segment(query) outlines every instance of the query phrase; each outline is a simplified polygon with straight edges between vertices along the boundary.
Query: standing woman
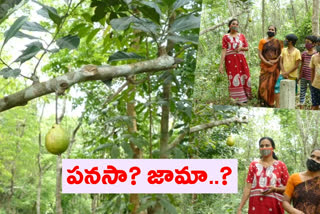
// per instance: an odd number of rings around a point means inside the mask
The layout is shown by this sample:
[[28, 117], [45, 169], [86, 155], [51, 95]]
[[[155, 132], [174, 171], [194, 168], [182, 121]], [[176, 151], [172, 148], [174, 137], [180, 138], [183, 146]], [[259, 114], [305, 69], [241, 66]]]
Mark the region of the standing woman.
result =
[[249, 70], [244, 53], [244, 51], [248, 51], [248, 44], [244, 35], [239, 32], [239, 23], [237, 19], [232, 19], [229, 23], [229, 29], [228, 34], [223, 35], [222, 44], [222, 50], [219, 71], [222, 75], [224, 73], [223, 68], [223, 64], [225, 63], [226, 70], [229, 82], [229, 93], [230, 97], [234, 99], [239, 104], [247, 102], [251, 97], [251, 82]]
[[[285, 210], [291, 214], [316, 214], [320, 213], [320, 149], [314, 149], [311, 153], [310, 158], [308, 158], [306, 164], [307, 170], [303, 172], [297, 173], [291, 175], [287, 184], [284, 196], [283, 206]], [[294, 204], [291, 207], [291, 201]]]
[[260, 40], [258, 48], [259, 54], [259, 58], [262, 60], [260, 65], [261, 69], [260, 73], [259, 84], [258, 96], [261, 102], [262, 106], [274, 107], [275, 97], [275, 85], [280, 73], [280, 61], [279, 61], [281, 53], [281, 49], [283, 48], [283, 44], [278, 39], [274, 38], [276, 34], [277, 30], [275, 26], [269, 25], [267, 33], [268, 37]]
[[283, 214], [284, 210], [282, 206], [282, 200], [283, 196], [282, 193], [284, 192], [289, 176], [286, 165], [283, 162], [279, 161], [277, 157], [273, 151], [275, 148], [275, 144], [272, 138], [268, 137], [264, 137], [259, 140], [260, 154], [260, 160], [254, 161], [250, 164], [246, 181], [246, 185], [244, 189], [242, 199], [237, 213], [241, 214], [243, 207], [248, 199], [249, 197], [249, 205], [248, 214]]

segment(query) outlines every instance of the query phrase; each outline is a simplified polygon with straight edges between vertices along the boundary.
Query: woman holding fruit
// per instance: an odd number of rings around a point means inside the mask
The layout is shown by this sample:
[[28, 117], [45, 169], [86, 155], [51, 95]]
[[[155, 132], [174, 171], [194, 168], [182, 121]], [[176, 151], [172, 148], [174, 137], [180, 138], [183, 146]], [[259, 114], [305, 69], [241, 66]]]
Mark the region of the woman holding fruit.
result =
[[268, 137], [264, 137], [259, 140], [260, 154], [260, 160], [254, 160], [250, 164], [241, 202], [237, 213], [241, 214], [242, 209], [248, 199], [249, 199], [249, 205], [248, 214], [265, 214], [269, 213], [278, 214], [283, 214], [284, 210], [282, 206], [283, 193], [289, 177], [288, 171], [286, 166], [283, 162], [279, 161], [273, 150], [275, 149], [275, 144], [272, 138]]
[[232, 19], [229, 23], [229, 29], [228, 34], [223, 35], [222, 44], [222, 50], [219, 71], [222, 75], [224, 72], [223, 65], [225, 64], [226, 69], [227, 77], [229, 81], [229, 94], [231, 98], [235, 100], [237, 104], [241, 104], [247, 102], [251, 97], [251, 81], [249, 69], [244, 53], [244, 51], [248, 51], [248, 44], [244, 35], [239, 32], [239, 23], [237, 19]]

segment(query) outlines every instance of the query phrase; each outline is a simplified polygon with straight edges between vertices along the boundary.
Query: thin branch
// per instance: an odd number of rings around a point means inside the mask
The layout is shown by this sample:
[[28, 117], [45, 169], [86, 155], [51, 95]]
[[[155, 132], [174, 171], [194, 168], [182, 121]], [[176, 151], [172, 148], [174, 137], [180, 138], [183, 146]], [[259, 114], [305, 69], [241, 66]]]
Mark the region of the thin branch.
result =
[[113, 98], [123, 91], [126, 86], [128, 85], [128, 81], [127, 81], [120, 87], [119, 88], [114, 94], [110, 95], [102, 105], [103, 106], [104, 106], [110, 102]]
[[224, 125], [228, 125], [232, 123], [248, 123], [248, 119], [246, 118], [241, 119], [239, 118], [236, 117], [224, 120], [212, 121], [208, 123], [195, 126], [190, 128], [190, 130], [185, 130], [169, 145], [168, 150], [169, 151], [176, 147], [179, 143], [180, 144], [186, 135], [192, 133], [200, 131], [211, 128], [217, 126]]
[[66, 157], [67, 160], [70, 156], [70, 155], [72, 148], [73, 145], [76, 140], [75, 138], [77, 133], [80, 128], [82, 124], [82, 120], [84, 113], [82, 113], [82, 115], [79, 120], [79, 122], [76, 127], [73, 131], [69, 147], [68, 146], [68, 151]]

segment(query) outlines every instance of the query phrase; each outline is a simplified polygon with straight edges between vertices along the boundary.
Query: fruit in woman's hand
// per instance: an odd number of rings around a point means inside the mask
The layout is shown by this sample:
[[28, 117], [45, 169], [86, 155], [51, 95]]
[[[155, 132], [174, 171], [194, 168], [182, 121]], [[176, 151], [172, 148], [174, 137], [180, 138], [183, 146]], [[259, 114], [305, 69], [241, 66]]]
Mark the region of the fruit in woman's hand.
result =
[[56, 124], [55, 123], [51, 129], [50, 129], [45, 138], [45, 144], [47, 151], [53, 154], [60, 154], [64, 152], [68, 148], [69, 142], [69, 137], [67, 133], [60, 125]]
[[235, 143], [233, 136], [229, 136], [227, 139], [226, 144], [229, 146], [233, 146]]

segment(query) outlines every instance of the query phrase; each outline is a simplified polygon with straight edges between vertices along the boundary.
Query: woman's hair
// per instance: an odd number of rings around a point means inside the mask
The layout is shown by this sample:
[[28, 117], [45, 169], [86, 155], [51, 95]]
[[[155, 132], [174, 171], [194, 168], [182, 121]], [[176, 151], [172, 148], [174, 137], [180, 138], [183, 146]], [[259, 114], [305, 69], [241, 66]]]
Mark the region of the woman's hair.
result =
[[[228, 24], [229, 28], [230, 27], [230, 26], [233, 21], [237, 21], [239, 23], [238, 19], [234, 18], [230, 20]], [[228, 31], [228, 33], [230, 33], [230, 29]]]
[[[268, 137], [262, 137], [259, 141], [259, 146], [261, 142], [266, 139], [271, 143], [273, 149], [275, 149], [275, 144], [272, 138]], [[275, 153], [274, 150], [272, 154], [272, 155], [275, 160], [278, 160], [278, 158]]]
[[268, 28], [269, 30], [270, 27], [274, 27], [275, 31], [276, 34], [277, 30], [277, 29], [275, 25], [269, 25]]

